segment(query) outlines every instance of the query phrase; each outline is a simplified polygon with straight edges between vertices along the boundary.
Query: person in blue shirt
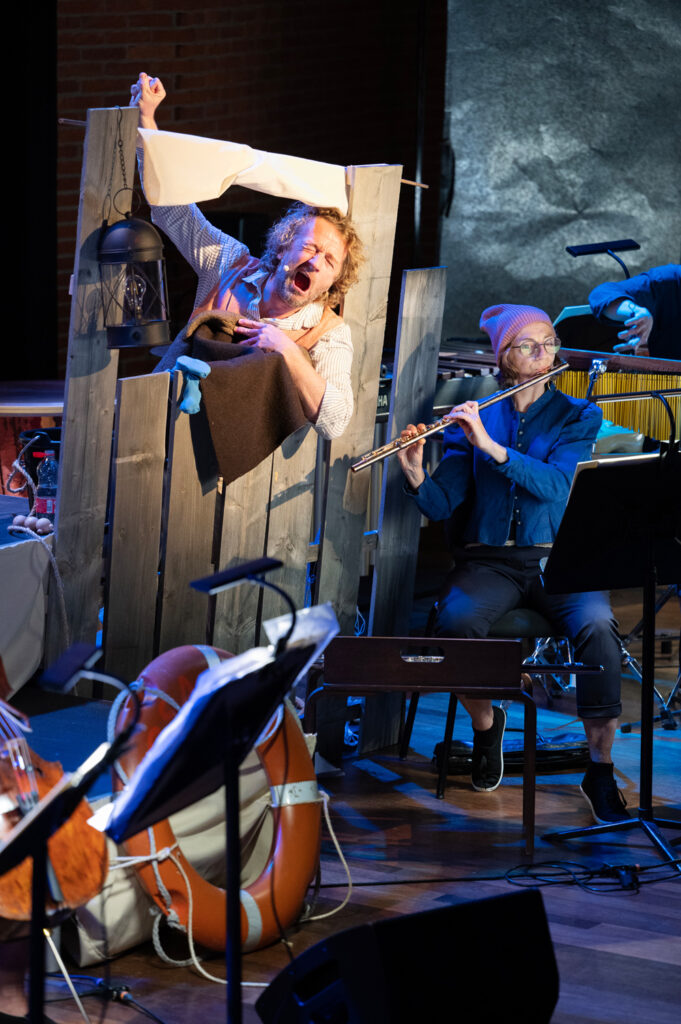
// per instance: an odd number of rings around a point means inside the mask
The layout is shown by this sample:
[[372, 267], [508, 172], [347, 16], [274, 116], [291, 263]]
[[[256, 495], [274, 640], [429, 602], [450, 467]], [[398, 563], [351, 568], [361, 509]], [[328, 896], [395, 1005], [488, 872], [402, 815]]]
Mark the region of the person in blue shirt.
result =
[[588, 302], [595, 317], [621, 322], [624, 328], [618, 335], [620, 343], [614, 347], [616, 351], [665, 359], [681, 360], [681, 264], [668, 264], [651, 268], [633, 277], [619, 281], [602, 283], [591, 291]]
[[[424, 515], [433, 520], [448, 520], [458, 510], [466, 513], [455, 553], [455, 564], [437, 607], [435, 635], [484, 638], [494, 622], [513, 607], [534, 607], [553, 623], [557, 634], [570, 636], [579, 660], [605, 668], [600, 675], [577, 677], [577, 704], [589, 746], [590, 760], [581, 788], [598, 824], [628, 818], [623, 797], [614, 781], [612, 750], [620, 704], [621, 661], [619, 637], [607, 594], [599, 592], [549, 596], [542, 588], [540, 562], [548, 555], [563, 514], [576, 464], [589, 459], [603, 415], [594, 404], [567, 396], [550, 384], [536, 384], [480, 411], [472, 400], [452, 409], [452, 424], [444, 431], [443, 458], [431, 477], [423, 468], [423, 439], [397, 453], [406, 480], [405, 488]], [[497, 363], [508, 385], [520, 383], [551, 369], [560, 344], [548, 314], [536, 307], [505, 304], [490, 307], [482, 313], [479, 327], [489, 335]], [[503, 777], [502, 744], [506, 712], [487, 701], [462, 697], [474, 729], [472, 784], [477, 791], [495, 790]], [[402, 437], [418, 429], [410, 424]]]

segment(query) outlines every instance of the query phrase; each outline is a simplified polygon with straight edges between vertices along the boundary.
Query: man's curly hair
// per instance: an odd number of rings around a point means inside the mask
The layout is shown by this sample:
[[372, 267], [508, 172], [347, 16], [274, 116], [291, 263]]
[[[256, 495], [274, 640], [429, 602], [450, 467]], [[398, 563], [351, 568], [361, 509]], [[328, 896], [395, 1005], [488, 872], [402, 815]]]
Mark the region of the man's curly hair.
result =
[[286, 248], [302, 225], [315, 218], [321, 218], [332, 224], [338, 231], [346, 244], [347, 252], [340, 274], [327, 293], [318, 300], [333, 308], [338, 305], [342, 298], [359, 277], [359, 271], [366, 258], [363, 245], [349, 217], [342, 214], [336, 207], [317, 207], [295, 202], [288, 210], [269, 230], [265, 242], [265, 248], [261, 258], [261, 267], [271, 273], [276, 269], [280, 261], [279, 253]]

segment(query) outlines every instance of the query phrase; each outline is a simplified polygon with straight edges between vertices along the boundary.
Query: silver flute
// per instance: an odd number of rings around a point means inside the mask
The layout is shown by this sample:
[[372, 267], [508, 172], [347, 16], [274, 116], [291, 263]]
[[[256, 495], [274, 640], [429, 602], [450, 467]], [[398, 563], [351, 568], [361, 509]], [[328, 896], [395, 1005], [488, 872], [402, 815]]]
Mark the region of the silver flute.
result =
[[[386, 444], [364, 455], [355, 463], [351, 467], [352, 472], [357, 472], [400, 451], [425, 438], [446, 428], [453, 420], [452, 414], [448, 414], [419, 431], [412, 433], [405, 438], [398, 437]], [[546, 383], [571, 367], [568, 362], [563, 361], [558, 365], [545, 373], [536, 376], [502, 391], [479, 403], [478, 409], [481, 410], [536, 384]]]

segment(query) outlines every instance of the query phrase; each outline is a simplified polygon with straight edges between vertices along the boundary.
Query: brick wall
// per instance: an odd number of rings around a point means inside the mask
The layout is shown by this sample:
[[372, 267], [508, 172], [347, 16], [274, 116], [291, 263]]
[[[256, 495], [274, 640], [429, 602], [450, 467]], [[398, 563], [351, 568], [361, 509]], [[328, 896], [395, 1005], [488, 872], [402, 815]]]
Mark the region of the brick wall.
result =
[[[126, 103], [130, 84], [142, 70], [161, 76], [169, 95], [158, 116], [161, 128], [247, 142], [254, 147], [337, 163], [404, 163], [405, 177], [414, 178], [416, 164], [419, 72], [419, 6], [355, 0], [314, 5], [296, 0], [244, 0], [173, 3], [168, 0], [137, 0], [133, 8], [112, 5], [110, 0], [59, 0], [57, 11], [57, 77], [59, 117], [83, 120], [87, 108]], [[433, 0], [424, 29], [426, 81], [423, 177], [432, 187], [423, 194], [421, 264], [437, 262], [438, 193], [442, 128], [446, 3]], [[73, 264], [83, 130], [61, 125], [58, 136], [57, 184], [59, 368], [63, 374], [69, 318], [68, 282]], [[238, 188], [202, 207], [210, 218], [227, 227], [240, 216], [256, 225], [280, 211], [282, 203]], [[173, 329], [179, 328], [190, 313], [195, 285], [192, 274], [168, 243], [166, 248]], [[413, 188], [402, 188], [394, 294], [402, 268], [414, 266]], [[122, 372], [143, 372], [154, 363], [145, 353], [122, 353]]]

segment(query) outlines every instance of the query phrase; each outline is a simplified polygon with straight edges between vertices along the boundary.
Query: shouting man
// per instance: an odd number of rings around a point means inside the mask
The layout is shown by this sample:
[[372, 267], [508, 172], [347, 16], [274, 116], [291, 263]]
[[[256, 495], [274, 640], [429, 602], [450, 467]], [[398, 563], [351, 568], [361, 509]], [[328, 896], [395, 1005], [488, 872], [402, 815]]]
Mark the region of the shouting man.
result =
[[[161, 227], [196, 272], [199, 279], [194, 313], [213, 309], [241, 314], [235, 329], [243, 343], [281, 354], [298, 392], [305, 415], [323, 438], [339, 437], [349, 422], [353, 406], [351, 386], [352, 346], [349, 327], [332, 311], [357, 278], [363, 258], [362, 244], [349, 218], [334, 208], [312, 207], [297, 203], [268, 232], [265, 251], [260, 259], [252, 257], [246, 246], [211, 225], [196, 206], [151, 207], [152, 220]], [[141, 128], [157, 129], [156, 111], [166, 94], [161, 81], [142, 72], [131, 90], [131, 104], [139, 107]]]

